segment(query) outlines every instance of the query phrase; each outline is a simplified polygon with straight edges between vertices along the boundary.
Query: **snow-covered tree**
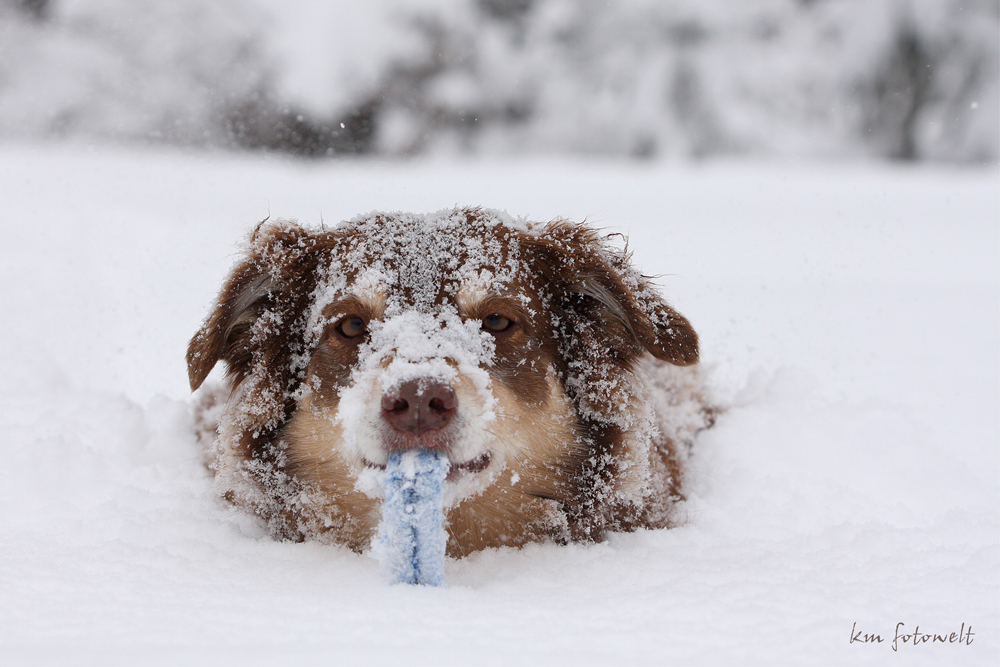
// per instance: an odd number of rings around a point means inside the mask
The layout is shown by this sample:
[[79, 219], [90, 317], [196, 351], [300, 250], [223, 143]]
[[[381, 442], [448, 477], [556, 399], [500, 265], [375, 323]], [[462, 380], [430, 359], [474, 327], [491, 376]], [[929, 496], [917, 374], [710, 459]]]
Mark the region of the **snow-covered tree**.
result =
[[996, 0], [874, 0], [860, 4], [828, 0], [763, 0], [746, 4], [711, 0], [429, 0], [419, 3], [390, 0], [321, 3], [273, 0], [157, 3], [150, 0], [0, 0], [0, 137], [84, 137], [118, 141], [138, 140], [279, 150], [311, 155], [358, 152], [404, 155], [426, 152], [603, 154], [686, 159], [717, 155], [918, 159], [995, 163], [1000, 154], [1000, 2]]

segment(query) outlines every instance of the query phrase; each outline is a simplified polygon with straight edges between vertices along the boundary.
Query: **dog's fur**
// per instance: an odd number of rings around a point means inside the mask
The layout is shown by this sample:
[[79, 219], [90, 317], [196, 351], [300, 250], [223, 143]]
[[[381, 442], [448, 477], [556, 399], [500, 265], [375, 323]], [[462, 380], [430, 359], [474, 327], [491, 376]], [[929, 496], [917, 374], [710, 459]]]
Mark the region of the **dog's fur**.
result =
[[[371, 214], [328, 230], [307, 230], [291, 222], [264, 222], [256, 229], [206, 321], [190, 342], [187, 356], [191, 389], [198, 389], [220, 359], [228, 368], [210, 462], [221, 494], [262, 518], [276, 536], [292, 539], [322, 539], [365, 550], [380, 520], [379, 474], [392, 450], [416, 447], [441, 450], [452, 462], [445, 499], [449, 555], [462, 556], [486, 547], [517, 546], [536, 539], [596, 540], [607, 531], [669, 526], [681, 492], [684, 464], [695, 433], [712, 422], [696, 367], [699, 347], [694, 329], [629, 264], [628, 256], [588, 227], [562, 220], [545, 224], [518, 221], [496, 211], [462, 209], [427, 215]], [[404, 412], [425, 392], [437, 392], [430, 405]], [[202, 422], [211, 423], [211, 393], [200, 404]], [[404, 423], [392, 414], [401, 410], [413, 419]]]

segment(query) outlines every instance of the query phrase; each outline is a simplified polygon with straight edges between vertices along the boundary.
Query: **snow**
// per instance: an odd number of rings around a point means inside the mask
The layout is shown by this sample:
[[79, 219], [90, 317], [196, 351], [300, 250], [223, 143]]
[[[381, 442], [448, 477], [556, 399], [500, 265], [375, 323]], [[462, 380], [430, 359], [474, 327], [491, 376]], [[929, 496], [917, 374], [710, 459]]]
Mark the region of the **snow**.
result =
[[[0, 149], [0, 183], [4, 184], [2, 417], [4, 464], [0, 470], [0, 664], [574, 664], [995, 664], [1000, 653], [1000, 382], [1000, 181], [996, 170], [844, 165], [705, 163], [692, 167], [600, 161], [298, 162], [233, 156], [7, 144]], [[375, 557], [325, 545], [274, 542], [259, 526], [215, 497], [193, 430], [183, 355], [249, 229], [269, 215], [331, 224], [374, 209], [432, 212], [456, 205], [487, 205], [541, 222], [563, 216], [629, 235], [635, 262], [697, 328], [714, 391], [730, 408], [697, 441], [682, 527], [612, 536], [606, 543], [493, 550], [445, 563], [446, 587], [388, 586]], [[974, 632], [972, 643], [890, 645], [899, 622], [902, 632]], [[850, 642], [857, 630], [882, 635], [883, 643]]]

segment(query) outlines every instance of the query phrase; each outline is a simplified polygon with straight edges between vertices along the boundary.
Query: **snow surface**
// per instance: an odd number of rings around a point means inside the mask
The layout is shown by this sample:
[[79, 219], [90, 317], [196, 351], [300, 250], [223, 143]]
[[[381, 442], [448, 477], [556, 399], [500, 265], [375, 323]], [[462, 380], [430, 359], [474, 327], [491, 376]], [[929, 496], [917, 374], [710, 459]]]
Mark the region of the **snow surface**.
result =
[[[0, 663], [7, 664], [800, 664], [996, 664], [1000, 653], [1000, 274], [1000, 180], [996, 171], [712, 163], [687, 168], [616, 162], [289, 162], [257, 158], [6, 145], [0, 149], [0, 182], [4, 199], [2, 377], [3, 462], [0, 472]], [[673, 530], [614, 535], [604, 544], [495, 549], [445, 564], [446, 588], [388, 586], [374, 557], [323, 545], [280, 543], [215, 497], [192, 430], [184, 356], [187, 340], [200, 325], [247, 229], [268, 215], [331, 223], [374, 209], [428, 212], [455, 205], [486, 205], [542, 221], [562, 215], [630, 234], [636, 265], [658, 278], [668, 299], [696, 325], [717, 394], [732, 407], [697, 442], [685, 524]], [[937, 634], [973, 627], [973, 644], [890, 645], [897, 623]], [[851, 643], [852, 630], [881, 634], [883, 644]]]

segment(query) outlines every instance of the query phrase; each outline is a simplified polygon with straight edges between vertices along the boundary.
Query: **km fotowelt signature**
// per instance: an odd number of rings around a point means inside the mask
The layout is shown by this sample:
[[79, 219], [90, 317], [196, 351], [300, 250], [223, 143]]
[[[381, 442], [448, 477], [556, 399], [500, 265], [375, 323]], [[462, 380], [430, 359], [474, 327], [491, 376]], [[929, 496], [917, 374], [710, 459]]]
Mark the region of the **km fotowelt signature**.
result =
[[[907, 631], [905, 624], [901, 622], [896, 624], [891, 644], [892, 651], [897, 651], [899, 646], [909, 644], [916, 646], [924, 644], [935, 644], [939, 643], [972, 645], [974, 634], [971, 624], [967, 627], [963, 622], [959, 631], [942, 634], [921, 632], [919, 624], [911, 631]], [[857, 622], [852, 625], [850, 643], [883, 643], [884, 640], [880, 634], [866, 633], [862, 630], [857, 629]]]

